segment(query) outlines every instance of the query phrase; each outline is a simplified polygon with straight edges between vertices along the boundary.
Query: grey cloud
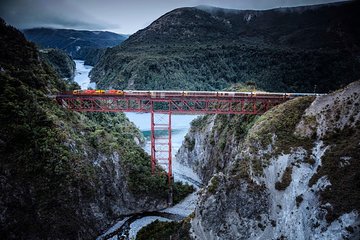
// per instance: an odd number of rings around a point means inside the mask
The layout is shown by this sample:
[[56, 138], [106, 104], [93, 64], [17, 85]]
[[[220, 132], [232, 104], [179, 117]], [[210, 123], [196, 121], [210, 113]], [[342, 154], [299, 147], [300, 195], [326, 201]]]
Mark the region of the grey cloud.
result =
[[133, 33], [138, 30], [145, 27], [165, 13], [179, 7], [191, 7], [201, 5], [208, 5], [225, 8], [234, 9], [266, 9], [280, 7], [286, 7], [344, 1], [342, 0], [181, 0], [130, 0], [60, 0], [0, 0], [0, 16], [5, 19], [8, 23], [20, 28], [41, 27], [72, 28], [78, 29], [101, 30], [109, 30], [125, 34]]
[[217, 0], [193, 0], [192, 2], [196, 3], [200, 5], [210, 5], [218, 7], [230, 8], [239, 9], [266, 9], [282, 7], [290, 7], [307, 5], [311, 5], [329, 3], [337, 2], [342, 1], [347, 1], [345, 0], [240, 0], [229, 0], [225, 1]]
[[98, 20], [96, 17], [86, 13], [80, 8], [66, 1], [24, 0], [5, 0], [0, 3], [0, 16], [6, 20], [10, 24], [22, 29], [24, 28], [39, 27], [41, 26], [46, 27], [69, 28], [94, 30], [115, 28], [119, 26], [116, 24]]

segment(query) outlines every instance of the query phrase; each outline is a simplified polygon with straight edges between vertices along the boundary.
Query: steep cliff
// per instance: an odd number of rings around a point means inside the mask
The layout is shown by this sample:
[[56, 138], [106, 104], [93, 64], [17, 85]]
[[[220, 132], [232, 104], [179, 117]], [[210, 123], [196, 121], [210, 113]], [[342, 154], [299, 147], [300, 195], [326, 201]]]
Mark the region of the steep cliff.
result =
[[[198, 239], [358, 239], [360, 232], [360, 187], [359, 141], [360, 137], [360, 81], [351, 84], [344, 89], [328, 95], [311, 98], [298, 98], [276, 107], [259, 117], [245, 121], [239, 121], [233, 128], [231, 124], [244, 117], [219, 117], [209, 116], [195, 122], [176, 158], [191, 165], [205, 180], [210, 179], [207, 186], [201, 193], [192, 223], [191, 234]], [[220, 130], [216, 128], [220, 124], [225, 127]], [[236, 128], [243, 134], [236, 135]]]
[[237, 147], [257, 117], [255, 116], [214, 115], [207, 115], [193, 120], [189, 133], [186, 135], [183, 143], [176, 155], [177, 160], [185, 165], [191, 166], [199, 176], [204, 183], [208, 182], [211, 177], [216, 173], [223, 170], [229, 164], [230, 156], [236, 155]]
[[50, 66], [42, 61], [37, 50], [33, 44], [28, 42], [20, 32], [0, 19], [0, 89], [0, 235], [2, 239], [94, 239], [104, 229], [122, 215], [137, 212], [155, 210], [166, 206], [167, 190], [166, 177], [151, 176], [149, 157], [134, 139], [140, 139], [137, 128], [122, 114], [109, 116], [102, 114], [85, 115], [65, 110], [57, 104], [51, 96], [61, 91], [69, 90], [65, 82], [57, 76]]

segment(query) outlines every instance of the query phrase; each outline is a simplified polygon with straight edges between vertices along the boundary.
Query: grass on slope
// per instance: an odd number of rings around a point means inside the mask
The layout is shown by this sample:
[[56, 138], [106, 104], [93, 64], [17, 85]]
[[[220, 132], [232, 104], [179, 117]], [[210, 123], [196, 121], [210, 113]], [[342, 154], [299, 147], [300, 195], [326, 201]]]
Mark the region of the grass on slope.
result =
[[175, 240], [189, 240], [191, 239], [189, 235], [190, 227], [190, 221], [191, 217], [189, 217], [179, 222], [162, 222], [157, 220], [141, 229], [138, 233], [136, 237], [136, 240], [170, 240], [168, 239]]

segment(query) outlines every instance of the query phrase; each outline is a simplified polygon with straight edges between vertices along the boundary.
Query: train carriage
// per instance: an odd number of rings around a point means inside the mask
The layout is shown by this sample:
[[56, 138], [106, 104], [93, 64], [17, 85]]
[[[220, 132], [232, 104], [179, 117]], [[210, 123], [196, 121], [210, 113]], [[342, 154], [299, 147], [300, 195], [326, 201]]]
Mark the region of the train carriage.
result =
[[88, 90], [73, 90], [72, 93], [74, 95], [113, 95], [135, 97], [143, 97], [160, 98], [187, 97], [212, 98], [210, 97], [223, 98], [236, 98], [251, 97], [255, 97], [262, 98], [260, 97], [269, 98], [292, 98], [300, 96], [317, 96], [322, 94], [302, 93], [289, 93], [267, 92], [262, 91], [242, 92], [218, 91], [182, 91], [162, 90], [158, 91], [130, 90], [94, 90], [90, 89]]

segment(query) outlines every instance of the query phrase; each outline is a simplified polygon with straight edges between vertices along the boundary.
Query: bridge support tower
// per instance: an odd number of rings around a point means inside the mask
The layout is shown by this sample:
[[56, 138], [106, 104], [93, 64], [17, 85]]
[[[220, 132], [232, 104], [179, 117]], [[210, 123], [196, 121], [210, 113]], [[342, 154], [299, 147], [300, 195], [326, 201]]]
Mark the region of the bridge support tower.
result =
[[167, 179], [169, 187], [169, 191], [168, 204], [171, 206], [173, 203], [173, 186], [172, 163], [172, 138], [171, 115], [171, 111], [169, 106], [169, 112], [155, 113], [154, 108], [154, 101], [151, 104], [151, 159], [151, 164], [152, 174], [157, 174], [157, 166], [163, 167], [167, 172]]

